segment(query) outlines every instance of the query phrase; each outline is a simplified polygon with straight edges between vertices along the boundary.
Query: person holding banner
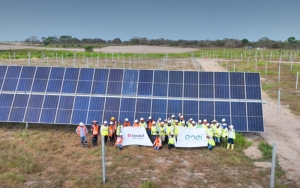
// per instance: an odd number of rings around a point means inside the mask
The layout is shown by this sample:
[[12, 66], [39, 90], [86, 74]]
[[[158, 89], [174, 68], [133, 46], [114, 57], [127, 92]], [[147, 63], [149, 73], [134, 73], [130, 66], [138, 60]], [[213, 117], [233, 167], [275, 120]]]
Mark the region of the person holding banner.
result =
[[100, 129], [102, 137], [104, 137], [105, 145], [107, 142], [108, 134], [108, 130], [107, 121], [104, 121], [102, 126], [101, 127], [101, 131]]
[[144, 118], [142, 117], [141, 116], [139, 126], [145, 128], [146, 130], [147, 126], [146, 122], [144, 122]]
[[154, 122], [155, 122], [153, 118], [150, 116], [147, 121], [147, 130], [146, 128], [148, 136], [152, 141], [153, 139], [152, 140], [152, 135], [151, 132], [153, 131], [151, 131], [153, 123]]
[[206, 129], [207, 129], [207, 128], [209, 124], [208, 124], [206, 119], [204, 119], [203, 122], [202, 127]]
[[133, 127], [140, 127], [140, 125], [137, 119], [134, 121]]
[[227, 137], [228, 135], [228, 140], [227, 149], [229, 149], [230, 147], [231, 144], [231, 149], [232, 151], [234, 148], [234, 141], [236, 137], [235, 132], [233, 125], [230, 125], [229, 128], [228, 133]]
[[119, 120], [117, 126], [116, 131], [116, 135], [119, 136], [121, 132], [122, 126], [121, 120], [120, 122]]
[[171, 148], [175, 148], [175, 139], [173, 131], [170, 135], [170, 137], [168, 139], [168, 149], [171, 150]]
[[154, 121], [152, 122], [151, 133], [151, 141], [154, 141], [157, 135], [157, 129], [156, 122]]
[[179, 113], [178, 115], [179, 119], [179, 125], [181, 126], [185, 126], [185, 121], [183, 116]]
[[200, 120], [199, 119], [197, 125], [196, 123], [196, 128], [203, 128], [202, 125], [202, 121]]
[[123, 125], [123, 127], [130, 127], [131, 125], [128, 119], [129, 118], [125, 118]]
[[166, 129], [163, 122], [161, 122], [159, 128], [158, 126], [158, 131], [161, 139], [163, 143], [164, 142], [165, 142], [166, 133]]
[[208, 141], [208, 148], [209, 150], [213, 150], [214, 146], [215, 146], [215, 142], [212, 136], [207, 135]]
[[217, 123], [215, 128], [213, 130], [215, 141], [216, 145], [219, 146], [220, 144], [220, 138], [222, 134], [222, 128], [219, 123]]
[[155, 140], [153, 144], [154, 145], [154, 149], [156, 150], [160, 150], [162, 147], [162, 143], [161, 139], [157, 133], [155, 133]]
[[117, 137], [117, 139], [115, 144], [116, 148], [118, 148], [120, 151], [123, 147], [123, 142], [122, 133], [120, 133]]

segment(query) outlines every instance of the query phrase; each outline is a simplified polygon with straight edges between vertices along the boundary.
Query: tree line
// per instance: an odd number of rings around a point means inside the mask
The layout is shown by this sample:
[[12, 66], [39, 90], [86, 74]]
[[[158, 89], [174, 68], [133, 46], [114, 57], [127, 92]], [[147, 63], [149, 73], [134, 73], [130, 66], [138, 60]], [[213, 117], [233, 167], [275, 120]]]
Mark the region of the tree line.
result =
[[290, 37], [285, 41], [278, 41], [272, 40], [266, 37], [261, 38], [257, 41], [251, 41], [251, 42], [247, 39], [241, 39], [243, 40], [225, 38], [221, 40], [171, 40], [162, 38], [158, 39], [148, 39], [144, 37], [134, 37], [127, 41], [122, 41], [119, 37], [112, 40], [104, 40], [100, 38], [86, 38], [80, 39], [70, 36], [64, 35], [59, 37], [57, 36], [42, 37], [40, 40], [37, 36], [32, 36], [24, 40], [25, 43], [34, 45], [38, 44], [46, 46], [51, 45], [62, 45], [62, 47], [81, 47], [82, 45], [86, 46], [87, 45], [95, 47], [115, 45], [139, 45], [160, 46], [183, 47], [206, 48], [214, 48], [218, 47], [227, 48], [239, 48], [243, 47], [250, 46], [254, 48], [271, 48], [276, 49], [280, 48], [293, 49], [300, 49], [300, 40], [296, 40], [295, 37]]

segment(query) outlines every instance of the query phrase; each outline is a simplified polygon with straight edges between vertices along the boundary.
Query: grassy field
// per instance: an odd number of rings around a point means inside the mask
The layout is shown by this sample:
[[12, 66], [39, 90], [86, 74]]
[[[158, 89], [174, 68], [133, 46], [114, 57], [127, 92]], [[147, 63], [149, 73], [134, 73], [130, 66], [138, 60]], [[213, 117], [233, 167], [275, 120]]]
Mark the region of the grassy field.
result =
[[[19, 124], [8, 124], [2, 123], [0, 126], [0, 158], [1, 162], [0, 171], [0, 175], [1, 187], [142, 187], [146, 188], [155, 187], [194, 187], [195, 185], [199, 187], [221, 187], [225, 185], [228, 187], [253, 187], [258, 186], [265, 187], [269, 187], [269, 182], [270, 168], [266, 169], [255, 167], [253, 162], [258, 161], [271, 161], [269, 155], [264, 155], [261, 159], [255, 160], [250, 159], [243, 154], [242, 150], [250, 145], [241, 135], [238, 135], [234, 152], [217, 146], [213, 151], [209, 151], [205, 148], [189, 149], [176, 149], [168, 151], [165, 145], [161, 151], [156, 151], [151, 147], [146, 147], [130, 146], [121, 151], [111, 147], [106, 147], [106, 157], [107, 183], [103, 185], [102, 180], [101, 147], [85, 149], [80, 146], [79, 139], [75, 132], [76, 126], [42, 125], [30, 125], [28, 130], [23, 128], [26, 126]], [[284, 173], [279, 166], [276, 169], [276, 187], [297, 187], [294, 183], [286, 179]], [[268, 151], [268, 146], [263, 145], [262, 148]], [[90, 146], [91, 144], [91, 138], [89, 135], [88, 140]]]

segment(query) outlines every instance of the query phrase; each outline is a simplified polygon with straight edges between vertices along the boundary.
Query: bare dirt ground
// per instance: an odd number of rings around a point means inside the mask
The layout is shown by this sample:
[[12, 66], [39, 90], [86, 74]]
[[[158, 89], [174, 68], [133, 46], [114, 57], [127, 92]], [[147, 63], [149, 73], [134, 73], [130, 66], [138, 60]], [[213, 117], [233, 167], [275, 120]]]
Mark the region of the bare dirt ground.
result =
[[[263, 99], [267, 103], [263, 105], [264, 120], [265, 126], [265, 132], [260, 134], [271, 146], [275, 142], [277, 145], [277, 149], [278, 159], [280, 166], [284, 169], [286, 173], [286, 177], [296, 182], [300, 187], [300, 144], [300, 134], [299, 117], [292, 114], [290, 110], [285, 108], [286, 107], [281, 107], [281, 111], [280, 114], [277, 114], [277, 101], [270, 98], [265, 92], [262, 93]], [[227, 71], [213, 60], [203, 59], [198, 59], [198, 61], [202, 67], [206, 71]]]
[[[107, 46], [109, 47], [99, 48], [94, 48], [94, 52], [113, 53], [164, 53], [178, 53], [189, 52], [198, 50], [199, 49], [191, 48], [184, 48], [170, 47], [150, 46]], [[13, 44], [1, 45], [0, 43], [0, 50], [26, 49], [30, 49], [51, 50], [60, 50], [78, 52], [82, 52], [85, 50], [82, 48], [49, 48], [33, 46], [26, 46], [18, 44], [17, 45]]]

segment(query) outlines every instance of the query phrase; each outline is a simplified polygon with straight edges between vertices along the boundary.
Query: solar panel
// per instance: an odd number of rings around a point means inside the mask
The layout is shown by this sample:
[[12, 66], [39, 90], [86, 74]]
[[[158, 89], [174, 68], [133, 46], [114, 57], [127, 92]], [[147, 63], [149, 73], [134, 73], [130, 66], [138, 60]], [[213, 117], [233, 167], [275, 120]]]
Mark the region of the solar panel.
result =
[[99, 121], [109, 120], [111, 116], [122, 121], [127, 117], [131, 121], [142, 117], [146, 118], [150, 116], [163, 119], [179, 113], [183, 114], [186, 119], [192, 118], [197, 121], [199, 119], [211, 121], [215, 119], [220, 122], [224, 117], [228, 124], [233, 124], [237, 131], [243, 131], [260, 132], [264, 131], [260, 79], [259, 73], [248, 73], [236, 72], [232, 73], [224, 72], [169, 71], [165, 70], [143, 70], [76, 68], [48, 67], [12, 66], [0, 66], [0, 121], [11, 122], [45, 123], [56, 124], [77, 124], [81, 122], [88, 123], [95, 119]]

